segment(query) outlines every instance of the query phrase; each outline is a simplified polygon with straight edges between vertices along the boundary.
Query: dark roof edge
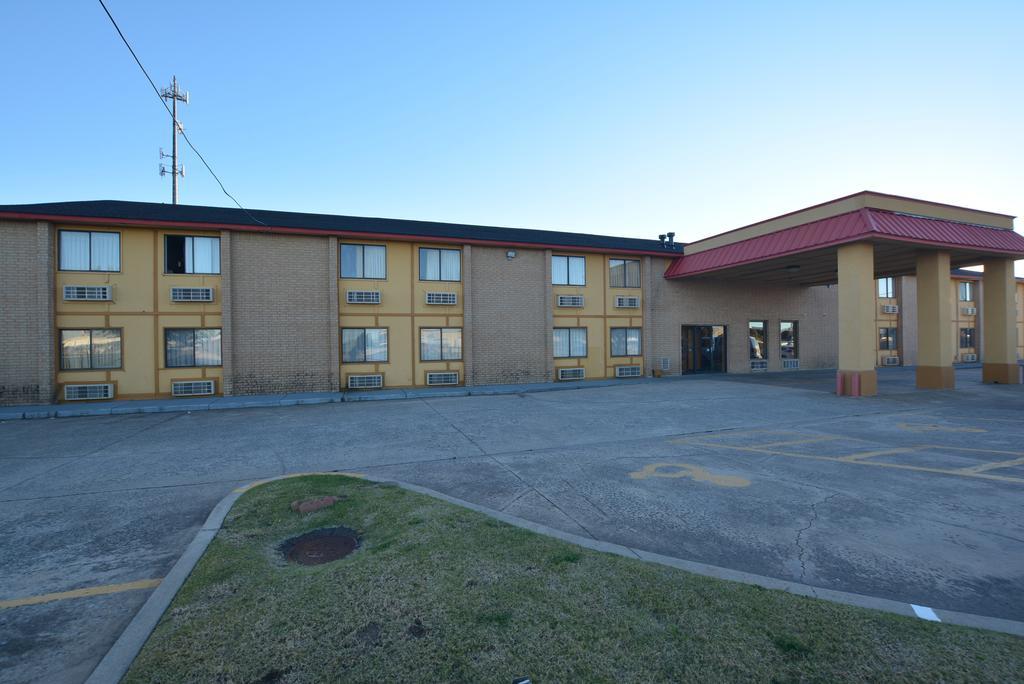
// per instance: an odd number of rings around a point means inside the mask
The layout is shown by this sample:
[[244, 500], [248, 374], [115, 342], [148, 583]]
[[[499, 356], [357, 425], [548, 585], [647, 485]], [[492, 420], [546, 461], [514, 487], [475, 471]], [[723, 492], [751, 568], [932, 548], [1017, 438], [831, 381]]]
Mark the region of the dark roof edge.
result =
[[533, 229], [511, 228], [402, 219], [394, 219], [262, 210], [243, 210], [231, 208], [104, 200], [0, 206], [0, 218], [44, 220], [69, 223], [94, 223], [130, 226], [180, 227], [320, 235], [347, 235], [379, 239], [448, 241], [483, 245], [537, 247], [594, 252], [599, 251], [637, 253], [672, 257], [682, 254], [683, 243], [676, 243], [676, 249], [669, 249], [654, 240]]

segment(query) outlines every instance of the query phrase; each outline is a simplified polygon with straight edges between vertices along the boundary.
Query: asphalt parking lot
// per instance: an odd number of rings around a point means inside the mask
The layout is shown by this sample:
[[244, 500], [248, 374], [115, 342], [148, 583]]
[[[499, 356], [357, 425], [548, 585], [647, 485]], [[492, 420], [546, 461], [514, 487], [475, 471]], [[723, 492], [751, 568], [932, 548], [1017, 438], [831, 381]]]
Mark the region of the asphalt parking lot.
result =
[[1024, 386], [981, 386], [979, 369], [959, 370], [954, 392], [914, 392], [912, 370], [888, 369], [881, 373], [879, 398], [834, 398], [832, 373], [697, 377], [622, 386], [532, 394], [333, 404], [261, 409], [0, 422], [0, 680], [13, 681], [82, 682], [183, 550], [216, 502], [242, 483], [293, 472], [341, 470], [406, 481], [566, 531], [690, 560], [908, 603], [1024, 621]]

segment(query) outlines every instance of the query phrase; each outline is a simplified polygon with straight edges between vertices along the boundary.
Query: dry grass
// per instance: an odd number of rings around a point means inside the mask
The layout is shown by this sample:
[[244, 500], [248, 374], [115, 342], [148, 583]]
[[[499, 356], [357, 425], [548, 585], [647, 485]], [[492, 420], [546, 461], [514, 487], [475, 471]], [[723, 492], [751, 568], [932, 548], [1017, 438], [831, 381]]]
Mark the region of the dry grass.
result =
[[[511, 682], [515, 676], [530, 676], [535, 681], [1011, 681], [1024, 671], [1024, 640], [1005, 635], [921, 621], [698, 576], [678, 570], [588, 550], [521, 530], [459, 507], [399, 489], [338, 476], [311, 476], [268, 483], [242, 496], [230, 514], [223, 529], [173, 603], [126, 678], [131, 682]], [[340, 524], [360, 531], [363, 547], [347, 559], [309, 568], [284, 564], [276, 552], [281, 541], [300, 532]], [[289, 511], [290, 500], [330, 494], [345, 498], [331, 508], [304, 516]]]

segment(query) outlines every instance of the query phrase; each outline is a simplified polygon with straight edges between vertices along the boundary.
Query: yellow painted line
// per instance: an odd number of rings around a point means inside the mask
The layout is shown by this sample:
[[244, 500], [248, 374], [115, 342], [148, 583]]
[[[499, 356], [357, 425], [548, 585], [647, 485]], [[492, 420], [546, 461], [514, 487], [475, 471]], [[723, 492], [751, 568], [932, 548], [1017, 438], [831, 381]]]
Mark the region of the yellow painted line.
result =
[[830, 457], [793, 453], [754, 447], [748, 447], [720, 444], [694, 443], [698, 445], [714, 448], [721, 448], [797, 458], [879, 467], [941, 474], [1019, 484], [1024, 484], [1024, 478], [996, 475], [980, 472], [972, 472], [954, 469], [948, 469], [870, 461], [871, 460], [844, 460], [838, 457]]
[[851, 462], [883, 455], [888, 455], [913, 452], [928, 448], [929, 447], [908, 447], [904, 448], [897, 448], [860, 452], [836, 458], [839, 461], [849, 461]]
[[990, 470], [1016, 466], [1020, 465], [1024, 465], [1024, 458], [1020, 458], [1011, 460], [999, 462], [989, 463], [961, 469], [960, 472], [967, 474], [985, 472]]
[[913, 423], [907, 423], [898, 423], [898, 427], [905, 430], [913, 432], [946, 432], [957, 433], [961, 432], [972, 433], [978, 433], [987, 432], [987, 430], [980, 428], [963, 427], [945, 426], [937, 424]]
[[821, 436], [817, 437], [811, 438], [765, 443], [760, 446], [764, 447], [773, 447], [797, 445], [823, 442], [828, 441], [833, 441], [841, 438], [837, 436]]
[[12, 608], [70, 599], [97, 596], [124, 592], [129, 591], [155, 588], [161, 583], [162, 579], [149, 579], [123, 583], [97, 586], [62, 592], [4, 600], [0, 600], [0, 609]]
[[750, 480], [737, 476], [717, 474], [695, 465], [684, 463], [654, 463], [644, 466], [641, 470], [629, 473], [629, 477], [633, 479], [646, 479], [651, 477], [668, 478], [680, 478], [687, 477], [700, 482], [708, 482], [719, 486], [732, 488], [737, 487], [746, 487], [751, 484]]

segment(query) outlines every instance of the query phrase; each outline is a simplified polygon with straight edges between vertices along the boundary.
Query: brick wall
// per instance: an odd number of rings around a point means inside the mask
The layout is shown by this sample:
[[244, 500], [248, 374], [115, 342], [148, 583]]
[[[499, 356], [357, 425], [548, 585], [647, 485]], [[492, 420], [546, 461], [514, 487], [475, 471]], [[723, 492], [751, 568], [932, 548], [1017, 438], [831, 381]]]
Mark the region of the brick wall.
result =
[[498, 248], [474, 246], [469, 265], [469, 290], [465, 297], [467, 327], [472, 326], [471, 360], [467, 365], [468, 384], [502, 384], [552, 381], [552, 372], [550, 305], [551, 297], [550, 260], [544, 251], [519, 249], [515, 258], [507, 260], [505, 247]]
[[662, 276], [670, 260], [652, 257], [649, 284], [649, 308], [644, 313], [650, 337], [648, 362], [652, 368], [660, 367], [660, 358], [667, 357], [670, 361], [669, 374], [679, 374], [681, 369], [681, 326], [689, 324], [723, 324], [727, 326], [727, 363], [729, 372], [749, 372], [749, 352], [748, 321], [768, 320], [769, 371], [782, 370], [779, 349], [779, 321], [784, 320], [799, 320], [799, 355], [801, 368], [835, 368], [838, 360], [837, 288], [768, 286], [754, 283], [730, 283], [726, 281], [666, 280]]
[[54, 263], [53, 230], [49, 223], [0, 221], [3, 238], [0, 254], [0, 311], [4, 315], [0, 331], [0, 405], [48, 403], [54, 399], [54, 368], [56, 349], [54, 334]]
[[233, 233], [225, 254], [224, 292], [226, 345], [230, 345], [225, 364], [225, 394], [243, 394], [338, 390], [338, 357], [337, 240], [333, 238], [246, 233]]

